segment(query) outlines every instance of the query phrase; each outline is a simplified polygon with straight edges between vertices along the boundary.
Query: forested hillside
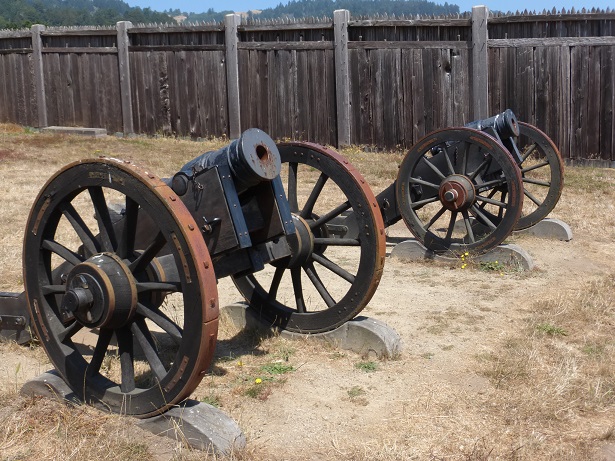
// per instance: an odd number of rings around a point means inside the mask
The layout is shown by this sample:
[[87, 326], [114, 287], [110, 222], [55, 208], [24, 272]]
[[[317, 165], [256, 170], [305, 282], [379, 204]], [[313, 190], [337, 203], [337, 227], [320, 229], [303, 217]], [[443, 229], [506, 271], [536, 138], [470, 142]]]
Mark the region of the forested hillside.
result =
[[33, 24], [42, 24], [50, 26], [107, 25], [114, 25], [117, 21], [126, 20], [136, 23], [149, 22], [163, 23], [173, 21], [168, 15], [160, 12], [153, 11], [149, 8], [142, 9], [137, 7], [131, 7], [125, 2], [121, 0], [0, 0], [0, 29], [29, 27]]
[[[174, 22], [173, 17], [186, 16], [186, 22], [221, 22], [225, 15], [234, 12], [229, 10], [215, 11], [212, 7], [203, 13], [183, 12], [178, 9], [169, 9], [163, 12], [154, 11], [149, 8], [132, 7], [122, 0], [0, 0], [0, 29], [29, 27], [33, 24], [43, 24], [49, 26], [112, 25], [119, 21], [126, 20], [135, 23], [165, 23]], [[335, 9], [349, 9], [354, 17], [384, 15], [438, 15], [459, 13], [458, 5], [445, 3], [441, 5], [427, 0], [291, 0], [284, 4], [280, 3], [275, 7], [257, 11], [259, 0], [254, 0], [254, 9], [248, 13], [250, 17], [258, 19], [318, 17], [331, 17]]]
[[[459, 13], [459, 6], [450, 3], [439, 4], [425, 0], [291, 0], [286, 3], [280, 3], [275, 7], [257, 11], [258, 1], [254, 1], [255, 7], [253, 11], [249, 12], [249, 16], [256, 19], [293, 18], [316, 17], [332, 17], [334, 9], [348, 9], [354, 17], [365, 16], [373, 17], [379, 15], [404, 15], [408, 16], [419, 15], [442, 15]], [[233, 11], [225, 11], [217, 12], [212, 8], [203, 13], [192, 13], [182, 12], [178, 9], [165, 11], [171, 16], [185, 15], [188, 22], [201, 22], [222, 21], [225, 15]]]

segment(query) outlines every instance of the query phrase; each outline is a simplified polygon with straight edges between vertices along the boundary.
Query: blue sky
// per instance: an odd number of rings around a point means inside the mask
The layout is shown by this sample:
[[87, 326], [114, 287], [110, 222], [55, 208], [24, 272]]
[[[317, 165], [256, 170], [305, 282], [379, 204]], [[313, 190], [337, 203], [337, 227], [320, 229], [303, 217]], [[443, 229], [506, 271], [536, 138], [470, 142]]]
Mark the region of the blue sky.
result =
[[[216, 11], [231, 10], [238, 12], [254, 9], [262, 9], [275, 6], [280, 3], [286, 4], [289, 0], [226, 0], [222, 2], [216, 1], [172, 0], [125, 0], [130, 6], [148, 7], [158, 11], [178, 8], [183, 11], [199, 13], [212, 8]], [[589, 9], [593, 7], [604, 9], [608, 7], [615, 8], [615, 0], [522, 0], [512, 1], [496, 0], [483, 2], [467, 0], [447, 0], [452, 4], [458, 4], [461, 11], [470, 11], [473, 5], [484, 4], [493, 10], [512, 11], [534, 10], [540, 12], [544, 9], [550, 10], [554, 7], [559, 11], [563, 8], [569, 9], [573, 7], [580, 9], [584, 7]], [[445, 0], [431, 0], [443, 4]]]

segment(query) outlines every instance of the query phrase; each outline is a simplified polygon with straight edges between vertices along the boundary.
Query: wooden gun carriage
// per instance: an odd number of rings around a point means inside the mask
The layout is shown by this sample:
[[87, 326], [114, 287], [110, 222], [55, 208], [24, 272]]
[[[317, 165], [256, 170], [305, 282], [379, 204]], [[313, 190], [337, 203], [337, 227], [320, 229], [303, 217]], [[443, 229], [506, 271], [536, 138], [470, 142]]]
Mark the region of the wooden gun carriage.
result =
[[166, 181], [133, 163], [107, 158], [81, 161], [66, 166], [49, 179], [35, 201], [27, 221], [23, 252], [24, 293], [0, 293], [0, 335], [27, 342], [30, 324], [56, 369], [80, 399], [114, 411], [143, 417], [160, 413], [187, 398], [200, 382], [212, 360], [216, 342], [219, 315], [217, 279], [230, 276], [252, 310], [270, 324], [296, 332], [315, 333], [331, 330], [352, 319], [368, 304], [378, 285], [385, 262], [385, 227], [402, 219], [416, 238], [434, 252], [485, 252], [502, 242], [513, 230], [529, 227], [544, 218], [558, 202], [563, 182], [562, 158], [550, 138], [533, 126], [518, 122], [511, 111], [461, 127], [437, 131], [422, 138], [403, 158], [396, 181], [375, 197], [362, 175], [346, 159], [328, 147], [305, 142], [275, 143], [263, 132], [253, 128], [225, 147], [192, 160]]

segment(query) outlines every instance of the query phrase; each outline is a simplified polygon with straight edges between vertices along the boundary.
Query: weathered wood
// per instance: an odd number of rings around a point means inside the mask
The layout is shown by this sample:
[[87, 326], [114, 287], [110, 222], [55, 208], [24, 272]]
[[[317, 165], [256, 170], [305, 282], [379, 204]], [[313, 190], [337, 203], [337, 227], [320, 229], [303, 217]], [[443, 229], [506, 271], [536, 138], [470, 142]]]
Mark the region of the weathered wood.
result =
[[47, 111], [45, 85], [42, 52], [42, 42], [41, 33], [45, 30], [45, 26], [41, 25], [33, 25], [31, 30], [32, 34], [33, 66], [34, 78], [36, 93], [36, 100], [38, 116], [38, 128], [48, 127]]
[[227, 80], [226, 84], [228, 101], [228, 113], [229, 131], [228, 135], [232, 139], [238, 138], [241, 133], [241, 114], [240, 103], [239, 80], [238, 41], [238, 27], [241, 21], [240, 15], [236, 14], [225, 15], [226, 72]]
[[327, 49], [334, 50], [334, 44], [330, 42], [301, 41], [299, 42], [244, 42], [238, 43], [238, 49], [261, 50], [322, 50]]
[[389, 49], [393, 50], [404, 49], [470, 49], [473, 45], [469, 42], [455, 41], [442, 41], [434, 42], [420, 41], [412, 42], [390, 41], [383, 42], [381, 41], [361, 41], [357, 42], [349, 42], [348, 47], [350, 49]]
[[272, 31], [285, 31], [308, 30], [333, 28], [333, 23], [329, 21], [328, 22], [316, 23], [304, 23], [282, 24], [245, 25], [239, 25], [237, 29], [241, 32], [249, 32]]
[[144, 45], [136, 46], [132, 45], [128, 47], [130, 52], [146, 52], [169, 51], [173, 52], [178, 51], [225, 51], [225, 45]]
[[116, 29], [77, 29], [61, 28], [59, 29], [46, 29], [42, 34], [43, 36], [48, 37], [52, 37], [56, 36], [60, 37], [75, 36], [102, 36], [106, 35], [111, 36], [116, 36]]
[[105, 53], [117, 53], [118, 49], [115, 47], [52, 47], [46, 47], [42, 49], [42, 53], [64, 53], [68, 54], [79, 53], [94, 53], [98, 54]]
[[460, 26], [470, 26], [472, 20], [468, 18], [452, 19], [454, 18], [437, 18], [435, 19], [382, 19], [384, 20], [376, 19], [353, 20], [349, 21], [349, 27], [385, 27], [428, 26], [437, 27]]
[[596, 46], [601, 45], [606, 46], [615, 45], [615, 37], [554, 37], [550, 38], [538, 38], [516, 39], [492, 39], [488, 40], [488, 45], [490, 48], [501, 47], [509, 48], [510, 47], [527, 47], [531, 46], [536, 47], [547, 47], [551, 46], [555, 47], [566, 46]]
[[132, 27], [132, 23], [128, 21], [121, 21], [117, 23], [117, 44], [118, 54], [119, 77], [121, 92], [121, 101], [122, 113], [123, 131], [126, 135], [134, 133], [134, 126], [132, 106], [132, 90], [130, 74], [129, 46], [130, 42], [128, 34], [128, 30]]
[[350, 12], [347, 10], [336, 10], [334, 13], [335, 56], [336, 105], [337, 123], [337, 143], [338, 147], [350, 145], [350, 95], [348, 48], [348, 22], [350, 18]]
[[472, 65], [473, 72], [472, 85], [472, 95], [473, 119], [480, 119], [488, 116], [488, 66], [487, 49], [488, 32], [487, 23], [489, 12], [486, 6], [476, 6], [472, 8], [472, 40], [473, 44]]

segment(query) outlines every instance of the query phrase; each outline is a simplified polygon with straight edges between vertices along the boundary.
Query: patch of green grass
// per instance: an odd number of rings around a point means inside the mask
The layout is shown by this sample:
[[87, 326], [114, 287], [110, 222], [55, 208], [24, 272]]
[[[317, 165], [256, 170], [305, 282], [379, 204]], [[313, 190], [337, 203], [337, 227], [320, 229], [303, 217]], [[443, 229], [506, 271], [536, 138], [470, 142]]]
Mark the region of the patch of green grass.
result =
[[360, 362], [356, 364], [355, 365], [355, 369], [356, 368], [363, 371], [368, 373], [371, 372], [375, 372], [378, 368], [378, 364], [372, 361], [367, 361], [365, 362]]
[[199, 398], [200, 402], [201, 402], [212, 406], [218, 408], [222, 405], [221, 404], [219, 397], [212, 394]]
[[365, 395], [366, 391], [360, 386], [354, 386], [346, 392], [351, 399], [356, 398], [360, 396]]
[[500, 272], [504, 270], [505, 268], [504, 264], [503, 264], [496, 260], [497, 261], [483, 261], [479, 262], [479, 268], [481, 271], [490, 272]]
[[272, 363], [268, 363], [260, 367], [261, 371], [265, 372], [272, 375], [279, 375], [294, 371], [294, 367], [292, 365], [276, 362]]
[[567, 336], [568, 334], [563, 328], [544, 322], [546, 323], [541, 323], [536, 326], [536, 329], [541, 332], [550, 336]]

